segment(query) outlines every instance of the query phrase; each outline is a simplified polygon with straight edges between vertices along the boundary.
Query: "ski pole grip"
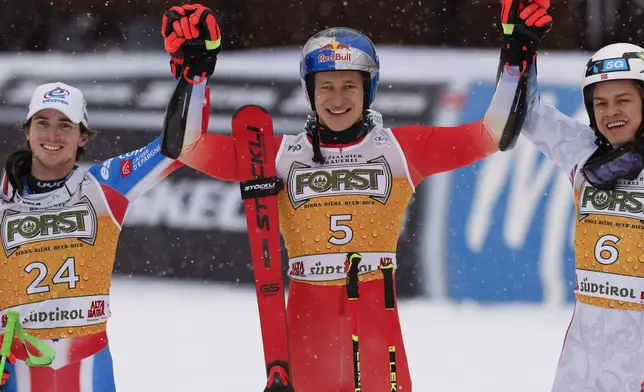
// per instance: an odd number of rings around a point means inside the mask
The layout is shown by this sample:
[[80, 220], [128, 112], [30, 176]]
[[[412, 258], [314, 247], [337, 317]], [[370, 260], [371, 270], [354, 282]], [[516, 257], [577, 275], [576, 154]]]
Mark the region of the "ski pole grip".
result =
[[394, 310], [395, 308], [394, 284], [393, 279], [393, 273], [394, 267], [393, 263], [387, 263], [385, 264], [381, 264], [380, 268], [383, 274], [384, 280], [384, 297], [385, 309], [390, 310]]
[[359, 298], [358, 284], [358, 280], [359, 264], [362, 260], [362, 256], [358, 253], [348, 253], [345, 263], [345, 267], [347, 271], [346, 284], [347, 295], [350, 300], [354, 300]]
[[[25, 362], [27, 366], [47, 366], [51, 364], [55, 357], [55, 351], [37, 338], [26, 333], [20, 324], [19, 319], [19, 313], [10, 309], [7, 313], [7, 322], [2, 343], [2, 347], [0, 347], [0, 355], [2, 358], [2, 365], [0, 365], [0, 374], [4, 368], [4, 364], [7, 358], [10, 354], [14, 338], [18, 338], [22, 344], [26, 352], [28, 357]], [[33, 347], [40, 352], [41, 355], [35, 355], [30, 352], [26, 343], [28, 343]]]
[[13, 341], [15, 331], [15, 327], [18, 321], [19, 317], [18, 313], [11, 310], [7, 312], [7, 322], [4, 334], [2, 341], [2, 345], [0, 348], [0, 375], [4, 373], [6, 362], [11, 353], [11, 349]]
[[11, 348], [15, 332], [15, 327], [18, 321], [19, 316], [17, 312], [10, 309], [7, 313], [7, 323], [2, 342], [2, 346], [0, 348], [0, 356], [4, 357], [8, 357], [11, 352]]

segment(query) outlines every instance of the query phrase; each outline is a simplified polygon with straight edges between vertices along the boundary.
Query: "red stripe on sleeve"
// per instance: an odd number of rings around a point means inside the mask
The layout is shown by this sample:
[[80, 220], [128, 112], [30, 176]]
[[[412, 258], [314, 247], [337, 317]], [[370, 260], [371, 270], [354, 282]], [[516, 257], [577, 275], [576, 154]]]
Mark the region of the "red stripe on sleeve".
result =
[[[212, 177], [220, 180], [236, 182], [241, 180], [237, 164], [236, 153], [232, 136], [213, 133], [204, 133], [199, 141], [186, 153], [181, 156], [180, 160], [186, 165]], [[277, 149], [281, 144], [282, 140], [282, 136], [274, 136]]]
[[109, 207], [114, 217], [119, 224], [122, 225], [129, 203], [126, 197], [117, 191], [110, 187], [102, 183], [101, 186]]
[[498, 143], [493, 140], [482, 120], [454, 127], [406, 126], [391, 129], [405, 155], [414, 185], [418, 185], [424, 178], [437, 173], [453, 170], [469, 165], [490, 155], [498, 150]]

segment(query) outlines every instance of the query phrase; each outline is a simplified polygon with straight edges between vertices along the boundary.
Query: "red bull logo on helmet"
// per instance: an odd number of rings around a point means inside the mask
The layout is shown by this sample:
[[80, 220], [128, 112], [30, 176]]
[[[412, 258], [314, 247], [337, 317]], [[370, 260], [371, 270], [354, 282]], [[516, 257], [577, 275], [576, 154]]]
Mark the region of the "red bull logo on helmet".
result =
[[352, 61], [351, 47], [335, 40], [330, 43], [322, 46], [319, 50], [322, 51], [329, 51], [333, 52], [329, 55], [326, 55], [322, 53], [318, 55], [318, 62], [339, 61]]

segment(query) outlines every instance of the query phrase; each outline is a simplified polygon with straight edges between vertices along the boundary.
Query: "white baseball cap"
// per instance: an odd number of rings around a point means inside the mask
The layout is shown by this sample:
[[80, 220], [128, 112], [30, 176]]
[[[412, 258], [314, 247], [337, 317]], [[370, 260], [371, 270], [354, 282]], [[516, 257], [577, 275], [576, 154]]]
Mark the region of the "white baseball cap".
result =
[[38, 86], [35, 90], [30, 101], [29, 110], [27, 117], [27, 121], [37, 112], [44, 109], [54, 109], [60, 111], [71, 120], [75, 124], [83, 123], [88, 128], [88, 119], [86, 103], [82, 93], [79, 89], [60, 82], [55, 83], [49, 83]]

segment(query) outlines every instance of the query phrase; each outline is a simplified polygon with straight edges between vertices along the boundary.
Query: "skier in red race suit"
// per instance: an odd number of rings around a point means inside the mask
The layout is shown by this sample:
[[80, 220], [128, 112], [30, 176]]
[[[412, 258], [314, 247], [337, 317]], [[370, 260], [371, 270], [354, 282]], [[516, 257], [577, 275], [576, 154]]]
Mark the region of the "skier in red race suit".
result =
[[[294, 389], [299, 392], [355, 391], [352, 332], [354, 317], [359, 320], [361, 389], [368, 392], [398, 390], [411, 392], [411, 383], [397, 311], [386, 311], [383, 298], [384, 284], [382, 265], [396, 265], [396, 248], [407, 205], [417, 185], [428, 176], [469, 165], [498, 151], [500, 138], [509, 119], [515, 91], [496, 94], [483, 120], [455, 127], [405, 126], [391, 129], [383, 127], [381, 115], [370, 108], [374, 101], [379, 78], [379, 62], [374, 45], [364, 34], [350, 28], [330, 28], [314, 35], [304, 46], [300, 64], [301, 79], [305, 95], [314, 112], [305, 123], [303, 132], [296, 135], [275, 136], [277, 176], [283, 180], [285, 187], [278, 195], [281, 232], [288, 252], [290, 287], [288, 297], [287, 316], [292, 382]], [[227, 135], [208, 133], [204, 131], [201, 140], [180, 158], [183, 163], [215, 178], [228, 181], [241, 181], [233, 138]], [[344, 263], [359, 253], [359, 297], [356, 314], [351, 311], [346, 288], [347, 269]], [[393, 345], [396, 349], [396, 381], [391, 382], [389, 349]], [[176, 39], [185, 35], [179, 22], [173, 31], [167, 30], [163, 33]], [[166, 45], [173, 56], [172, 45]]]

